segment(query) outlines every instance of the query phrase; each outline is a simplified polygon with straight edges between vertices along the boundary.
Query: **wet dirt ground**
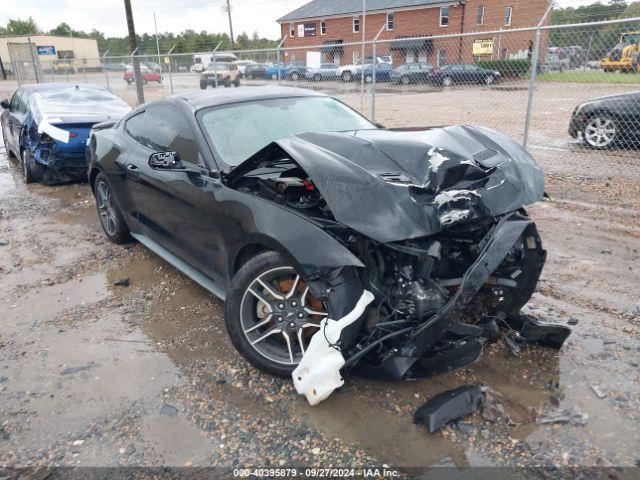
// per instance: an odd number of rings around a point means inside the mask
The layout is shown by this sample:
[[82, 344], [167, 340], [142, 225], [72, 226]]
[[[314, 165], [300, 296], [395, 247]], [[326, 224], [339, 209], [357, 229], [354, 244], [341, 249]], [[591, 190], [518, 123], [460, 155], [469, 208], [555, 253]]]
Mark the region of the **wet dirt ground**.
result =
[[[223, 304], [140, 245], [113, 246], [103, 236], [88, 185], [25, 186], [17, 162], [0, 152], [0, 466], [130, 466], [391, 466], [423, 473], [435, 467], [506, 466], [584, 468], [602, 466], [636, 466], [640, 460], [640, 161], [637, 155], [590, 152], [568, 141], [560, 154], [552, 148], [534, 150], [546, 171], [549, 200], [529, 208], [550, 254], [539, 289], [525, 311], [544, 321], [578, 324], [560, 352], [529, 346], [517, 358], [502, 341], [490, 346], [478, 362], [462, 370], [423, 381], [396, 383], [348, 378], [345, 387], [316, 408], [297, 395], [290, 380], [273, 378], [252, 368], [232, 349], [223, 325]], [[506, 407], [512, 422], [489, 423], [476, 414], [433, 435], [411, 422], [414, 409], [436, 394], [471, 382], [487, 385], [512, 399]], [[533, 420], [567, 410], [581, 421], [543, 425]], [[128, 278], [131, 286], [115, 286], [116, 281]]]

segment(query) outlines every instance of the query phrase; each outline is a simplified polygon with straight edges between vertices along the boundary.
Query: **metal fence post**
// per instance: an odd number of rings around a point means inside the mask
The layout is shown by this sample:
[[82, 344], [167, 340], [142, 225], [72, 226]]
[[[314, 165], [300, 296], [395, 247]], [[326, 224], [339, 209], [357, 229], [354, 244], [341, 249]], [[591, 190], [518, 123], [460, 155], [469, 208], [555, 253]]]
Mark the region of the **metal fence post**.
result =
[[544, 23], [551, 11], [554, 5], [552, 2], [543, 16], [537, 26], [536, 31], [535, 47], [532, 56], [531, 74], [528, 98], [527, 108], [523, 138], [523, 148], [527, 148], [532, 117], [533, 103], [537, 81], [537, 77], [539, 58], [542, 28]]
[[109, 50], [107, 50], [104, 54], [102, 58], [102, 67], [104, 71], [105, 75], [106, 84], [108, 89], [110, 89], [110, 85], [109, 81], [108, 70], [106, 67], [106, 57], [109, 52]]
[[82, 66], [82, 70], [85, 84], [89, 83], [88, 82], [88, 80], [86, 72], [86, 57], [84, 60], [83, 58], [81, 62]]
[[171, 60], [171, 54], [174, 49], [175, 49], [176, 45], [174, 44], [169, 51], [168, 50], [167, 56], [169, 59], [169, 70], [170, 90], [172, 95], [174, 94], [174, 90], [172, 78], [172, 70], [173, 66]]
[[216, 53], [222, 43], [222, 41], [220, 41], [213, 51], [213, 57], [214, 73], [214, 77], [215, 87], [218, 88], [218, 77], [216, 63]]
[[280, 60], [280, 50], [285, 41], [288, 37], [290, 35], [286, 34], [278, 45], [276, 51], [277, 55], [276, 58], [276, 66], [278, 82], [278, 85], [281, 85], [281, 81]]
[[30, 38], [29, 37], [28, 41], [30, 53], [34, 70], [35, 77], [36, 83], [40, 83], [38, 71], [38, 66], [35, 59], [33, 52], [33, 48], [32, 43]]
[[377, 41], [380, 36], [387, 26], [385, 20], [385, 23], [375, 36], [372, 42], [372, 54], [373, 58], [372, 77], [372, 90], [371, 94], [372, 98], [371, 111], [371, 119], [374, 124], [376, 121], [376, 96], [377, 56]]
[[376, 111], [376, 77], [377, 63], [376, 58], [377, 60], [377, 47], [375, 39], [372, 44], [373, 65], [372, 70], [372, 85], [371, 96], [372, 100], [371, 109], [371, 118], [373, 123], [375, 123]]

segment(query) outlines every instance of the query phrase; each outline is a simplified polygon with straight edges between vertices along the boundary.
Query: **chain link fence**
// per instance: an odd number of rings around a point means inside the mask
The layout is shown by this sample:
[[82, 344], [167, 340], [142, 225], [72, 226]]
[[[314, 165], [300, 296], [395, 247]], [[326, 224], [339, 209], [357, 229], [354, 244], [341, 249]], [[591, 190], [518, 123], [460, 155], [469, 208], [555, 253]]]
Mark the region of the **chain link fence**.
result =
[[[636, 136], [640, 135], [640, 94], [608, 98], [596, 106], [580, 109], [576, 108], [596, 97], [631, 93], [640, 91], [640, 18], [570, 25], [555, 25], [441, 36], [413, 37], [355, 43], [328, 40], [320, 44], [288, 48], [286, 40], [276, 49], [223, 52], [216, 49], [209, 52], [175, 54], [171, 52], [135, 56], [140, 62], [145, 102], [184, 91], [203, 88], [234, 88], [236, 75], [240, 77], [239, 88], [275, 84], [310, 89], [331, 95], [350, 105], [369, 118], [388, 127], [427, 127], [462, 123], [481, 125], [501, 131], [542, 155], [558, 157], [558, 152], [576, 155], [597, 151], [637, 160]], [[91, 59], [64, 59], [41, 64], [39, 81], [96, 83], [105, 85], [133, 105], [137, 103], [135, 79], [131, 68], [134, 56], [103, 56]], [[202, 82], [213, 71], [215, 82]]]

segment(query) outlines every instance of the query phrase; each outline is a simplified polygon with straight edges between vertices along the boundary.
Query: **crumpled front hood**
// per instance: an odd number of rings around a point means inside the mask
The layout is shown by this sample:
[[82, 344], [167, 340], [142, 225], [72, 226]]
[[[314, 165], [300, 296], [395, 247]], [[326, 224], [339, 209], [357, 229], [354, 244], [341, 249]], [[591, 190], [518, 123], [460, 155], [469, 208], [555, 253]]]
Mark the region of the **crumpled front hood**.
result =
[[544, 194], [544, 179], [542, 170], [532, 157], [515, 141], [503, 134], [482, 127], [453, 126], [434, 130], [414, 131], [365, 130], [347, 133], [307, 133], [286, 138], [277, 142], [307, 173], [326, 201], [336, 220], [373, 239], [383, 243], [433, 235], [448, 227], [487, 217], [505, 214], [542, 199]]

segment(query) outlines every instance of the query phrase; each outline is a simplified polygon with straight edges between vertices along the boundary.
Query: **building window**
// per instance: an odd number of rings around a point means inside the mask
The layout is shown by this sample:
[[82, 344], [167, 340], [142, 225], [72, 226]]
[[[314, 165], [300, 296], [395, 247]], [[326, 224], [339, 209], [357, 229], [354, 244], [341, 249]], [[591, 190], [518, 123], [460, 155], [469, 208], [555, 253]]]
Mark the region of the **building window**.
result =
[[441, 7], [440, 10], [440, 27], [444, 27], [448, 26], [449, 22], [449, 7]]
[[512, 18], [512, 12], [513, 8], [511, 7], [506, 7], [505, 11], [504, 20], [504, 25], [507, 26], [511, 26]]
[[289, 36], [291, 37], [295, 37], [295, 25], [294, 23], [290, 23], [289, 26]]
[[442, 67], [442, 66], [446, 65], [446, 50], [444, 49], [440, 49], [438, 52], [438, 67]]
[[360, 30], [360, 20], [358, 16], [354, 16], [353, 19], [353, 33], [358, 33]]
[[477, 25], [483, 25], [484, 23], [484, 17], [485, 9], [484, 5], [480, 5], [477, 9], [477, 22], [476, 20]]
[[393, 13], [387, 13], [387, 18], [386, 29], [389, 30], [394, 30], [395, 18], [395, 14]]
[[321, 35], [326, 35], [326, 21], [321, 21], [320, 25], [320, 29]]

